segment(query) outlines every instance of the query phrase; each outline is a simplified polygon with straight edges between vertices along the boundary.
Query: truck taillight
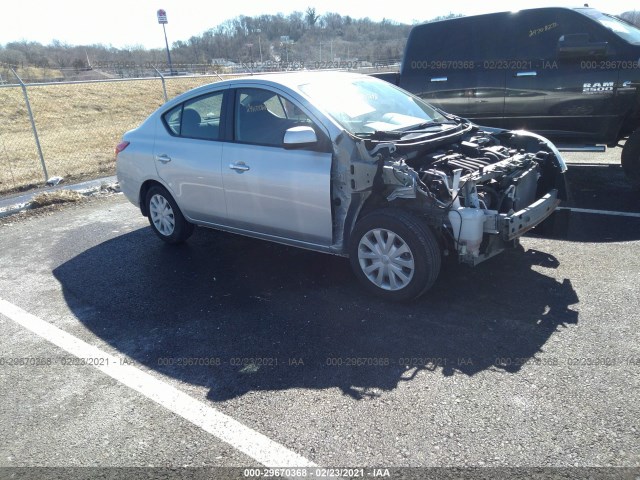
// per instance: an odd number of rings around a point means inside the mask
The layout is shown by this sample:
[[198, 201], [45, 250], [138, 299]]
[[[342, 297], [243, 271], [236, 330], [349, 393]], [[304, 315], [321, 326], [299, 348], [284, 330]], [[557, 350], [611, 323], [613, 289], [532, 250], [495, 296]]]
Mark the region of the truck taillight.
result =
[[116, 156], [121, 152], [126, 149], [130, 142], [126, 141], [122, 141], [116, 146], [115, 150], [115, 154]]

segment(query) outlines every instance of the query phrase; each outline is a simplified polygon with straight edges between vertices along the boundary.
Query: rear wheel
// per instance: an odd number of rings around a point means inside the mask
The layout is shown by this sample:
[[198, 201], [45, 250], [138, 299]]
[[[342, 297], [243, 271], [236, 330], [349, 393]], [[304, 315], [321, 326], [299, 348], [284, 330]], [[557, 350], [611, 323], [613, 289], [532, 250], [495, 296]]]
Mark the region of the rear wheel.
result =
[[637, 188], [640, 188], [640, 129], [638, 129], [632, 133], [627, 140], [622, 150], [621, 161], [625, 174], [632, 185]]
[[434, 283], [440, 270], [441, 262], [441, 252], [436, 239], [430, 229], [416, 218], [404, 211], [393, 209], [385, 209], [367, 215], [358, 222], [351, 236], [349, 252], [351, 265], [356, 275], [366, 289], [377, 295], [388, 299], [401, 301], [416, 298], [426, 292]]
[[150, 224], [155, 233], [164, 241], [171, 244], [181, 243], [190, 237], [193, 232], [194, 225], [186, 221], [174, 199], [164, 187], [157, 185], [150, 188], [146, 197], [146, 205]]

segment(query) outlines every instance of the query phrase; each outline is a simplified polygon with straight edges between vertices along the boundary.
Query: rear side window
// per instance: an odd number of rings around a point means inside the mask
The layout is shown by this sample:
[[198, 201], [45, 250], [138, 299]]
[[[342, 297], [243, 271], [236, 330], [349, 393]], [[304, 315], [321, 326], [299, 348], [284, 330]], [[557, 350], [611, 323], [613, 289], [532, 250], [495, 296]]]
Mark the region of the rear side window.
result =
[[640, 44], [640, 29], [633, 25], [610, 15], [604, 14], [598, 11], [586, 9], [582, 11], [618, 36], [629, 42], [637, 45]]
[[173, 135], [180, 136], [180, 124], [183, 105], [180, 105], [171, 110], [163, 116], [164, 122], [166, 126]]
[[175, 107], [163, 115], [165, 125], [170, 133], [175, 136], [190, 138], [209, 140], [218, 140], [220, 137], [220, 122], [222, 109], [223, 91], [211, 94], [202, 96], [187, 101]]

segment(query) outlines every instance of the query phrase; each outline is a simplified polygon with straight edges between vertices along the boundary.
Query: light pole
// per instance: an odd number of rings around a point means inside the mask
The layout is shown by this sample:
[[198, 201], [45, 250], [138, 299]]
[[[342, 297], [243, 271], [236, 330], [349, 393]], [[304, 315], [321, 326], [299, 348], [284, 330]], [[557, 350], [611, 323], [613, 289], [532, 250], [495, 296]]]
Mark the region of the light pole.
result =
[[168, 43], [165, 25], [168, 23], [166, 11], [160, 8], [157, 12], [158, 23], [162, 25], [164, 34], [166, 49], [167, 53], [169, 70], [171, 75], [173, 75], [172, 61], [171, 60], [170, 51]]
[[249, 50], [250, 64], [253, 68], [253, 60], [252, 51], [253, 43], [247, 43], [246, 45], [248, 48]]
[[290, 40], [289, 36], [282, 36], [280, 37], [281, 45], [284, 47], [286, 56], [286, 67], [288, 71], [289, 55], [289, 49], [288, 45], [294, 42], [290, 41]]
[[260, 58], [260, 63], [262, 66], [263, 61], [261, 45], [261, 29], [256, 29], [255, 32], [258, 33], [259, 46]]

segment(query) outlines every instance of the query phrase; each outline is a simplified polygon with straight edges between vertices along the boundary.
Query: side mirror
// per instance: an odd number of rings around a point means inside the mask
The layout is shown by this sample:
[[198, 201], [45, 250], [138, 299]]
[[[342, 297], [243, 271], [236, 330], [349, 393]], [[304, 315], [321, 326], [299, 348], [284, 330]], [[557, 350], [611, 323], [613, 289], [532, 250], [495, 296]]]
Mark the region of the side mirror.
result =
[[606, 55], [608, 48], [608, 42], [590, 42], [588, 34], [568, 34], [560, 37], [557, 48], [559, 58], [573, 58], [601, 56]]
[[306, 126], [297, 126], [289, 128], [285, 131], [283, 143], [284, 148], [290, 149], [317, 145], [318, 139], [316, 133], [313, 128]]

